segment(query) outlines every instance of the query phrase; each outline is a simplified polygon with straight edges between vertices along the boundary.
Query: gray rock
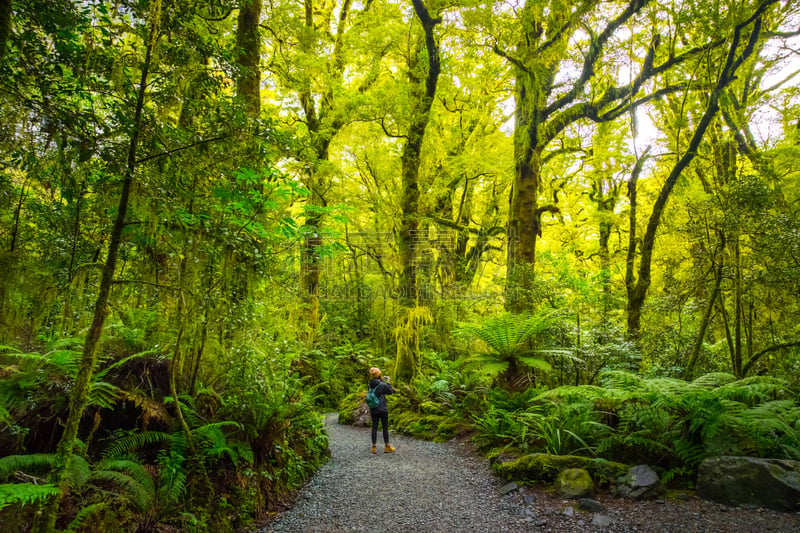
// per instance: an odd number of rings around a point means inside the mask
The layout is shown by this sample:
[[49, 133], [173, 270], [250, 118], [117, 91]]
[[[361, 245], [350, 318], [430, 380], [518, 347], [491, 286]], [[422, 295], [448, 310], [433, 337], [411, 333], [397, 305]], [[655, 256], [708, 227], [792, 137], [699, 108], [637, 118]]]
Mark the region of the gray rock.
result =
[[782, 511], [800, 511], [800, 461], [725, 456], [705, 459], [698, 468], [697, 493], [702, 498], [727, 505], [742, 507], [765, 507]]
[[505, 495], [517, 490], [518, 486], [516, 482], [511, 482], [504, 485], [499, 489], [501, 495]]
[[584, 511], [596, 513], [606, 511], [605, 507], [599, 501], [588, 498], [581, 498], [578, 502], [578, 509]]
[[631, 468], [622, 480], [622, 485], [616, 486], [613, 495], [628, 498], [635, 500], [645, 500], [656, 499], [664, 493], [664, 488], [660, 481], [658, 474], [651, 468], [646, 465], [638, 465]]
[[555, 488], [561, 497], [574, 499], [589, 496], [594, 493], [594, 484], [590, 475], [585, 469], [567, 469], [558, 474], [556, 479]]
[[575, 515], [575, 511], [573, 507], [571, 506], [567, 506], [562, 513], [564, 515], [569, 517], [573, 517]]
[[600, 527], [607, 527], [611, 525], [612, 521], [610, 517], [603, 515], [595, 514], [592, 519], [591, 524]]

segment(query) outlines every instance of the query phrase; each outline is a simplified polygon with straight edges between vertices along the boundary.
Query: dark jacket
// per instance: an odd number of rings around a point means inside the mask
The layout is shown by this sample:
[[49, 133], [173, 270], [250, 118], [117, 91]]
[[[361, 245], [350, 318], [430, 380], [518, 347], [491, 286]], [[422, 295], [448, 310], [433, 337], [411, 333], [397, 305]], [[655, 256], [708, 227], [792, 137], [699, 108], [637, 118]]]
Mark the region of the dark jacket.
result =
[[376, 387], [375, 393], [378, 397], [380, 402], [378, 406], [370, 409], [371, 414], [379, 414], [388, 413], [388, 408], [386, 395], [393, 394], [394, 390], [391, 385], [377, 378], [372, 378], [369, 383], [369, 388], [372, 389]]

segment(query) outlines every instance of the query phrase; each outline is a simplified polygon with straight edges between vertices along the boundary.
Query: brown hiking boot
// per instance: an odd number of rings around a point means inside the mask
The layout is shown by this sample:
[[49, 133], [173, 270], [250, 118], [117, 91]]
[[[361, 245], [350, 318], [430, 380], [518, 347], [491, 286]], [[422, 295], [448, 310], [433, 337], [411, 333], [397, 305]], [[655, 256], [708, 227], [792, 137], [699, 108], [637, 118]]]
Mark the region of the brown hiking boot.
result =
[[377, 449], [376, 445], [373, 445], [371, 449], [371, 453], [373, 454], [377, 454]]
[[385, 443], [385, 450], [384, 448], [385, 453], [393, 453], [395, 452], [395, 448], [391, 445], [387, 443], [386, 445]]

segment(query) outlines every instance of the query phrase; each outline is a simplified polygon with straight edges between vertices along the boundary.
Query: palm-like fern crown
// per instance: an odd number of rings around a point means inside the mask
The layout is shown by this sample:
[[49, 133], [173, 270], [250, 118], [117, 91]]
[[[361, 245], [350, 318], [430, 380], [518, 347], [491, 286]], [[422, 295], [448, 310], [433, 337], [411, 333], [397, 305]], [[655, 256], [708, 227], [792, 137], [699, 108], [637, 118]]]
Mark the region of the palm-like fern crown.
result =
[[500, 359], [506, 359], [528, 354], [532, 352], [531, 342], [547, 330], [550, 325], [548, 315], [505, 314], [492, 318], [477, 326], [464, 326], [461, 331], [483, 341], [488, 347], [491, 354]]

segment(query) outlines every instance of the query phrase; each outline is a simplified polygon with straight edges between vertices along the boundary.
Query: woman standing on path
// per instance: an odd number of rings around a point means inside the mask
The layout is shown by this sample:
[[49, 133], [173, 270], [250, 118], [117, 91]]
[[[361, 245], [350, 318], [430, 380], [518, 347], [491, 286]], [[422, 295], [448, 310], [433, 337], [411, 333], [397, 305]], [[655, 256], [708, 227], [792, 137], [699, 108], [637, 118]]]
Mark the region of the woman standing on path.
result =
[[393, 453], [396, 449], [389, 443], [388, 422], [388, 408], [386, 395], [394, 393], [394, 390], [389, 383], [390, 379], [387, 375], [384, 380], [381, 376], [381, 370], [373, 366], [370, 370], [371, 379], [369, 383], [370, 390], [374, 390], [375, 395], [379, 398], [379, 406], [370, 409], [372, 424], [372, 443], [371, 454], [377, 454], [377, 439], [378, 423], [380, 420], [382, 427], [385, 453]]

